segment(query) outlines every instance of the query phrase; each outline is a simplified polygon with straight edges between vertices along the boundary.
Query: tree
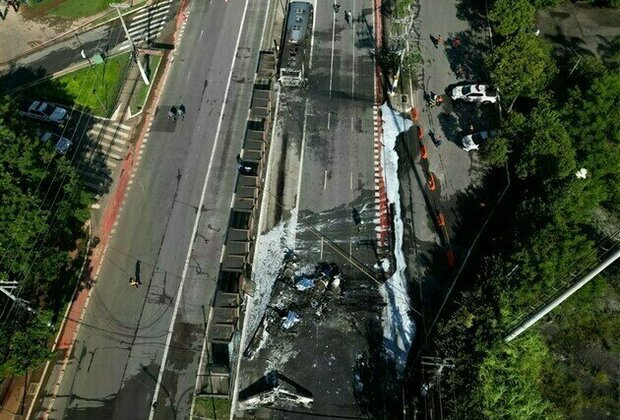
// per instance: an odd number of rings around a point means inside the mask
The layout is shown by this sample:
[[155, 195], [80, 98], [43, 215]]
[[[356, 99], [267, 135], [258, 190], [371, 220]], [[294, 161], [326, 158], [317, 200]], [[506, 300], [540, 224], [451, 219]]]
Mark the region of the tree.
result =
[[41, 325], [40, 316], [59, 309], [68, 291], [73, 289], [75, 277], [73, 273], [80, 265], [72, 266], [69, 252], [75, 249], [76, 241], [82, 234], [82, 224], [88, 216], [89, 194], [85, 194], [80, 177], [68, 156], [59, 156], [54, 149], [54, 144], [40, 142], [36, 129], [37, 124], [18, 115], [16, 111], [20, 106], [7, 97], [0, 99], [0, 137], [3, 143], [0, 153], [0, 235], [0, 277], [4, 280], [10, 280], [19, 282], [19, 297], [26, 300], [37, 309], [38, 315], [22, 310], [18, 304], [3, 312], [0, 321], [0, 374], [18, 374], [48, 357], [48, 336], [51, 332], [46, 324]]
[[571, 98], [564, 111], [571, 133], [579, 164], [588, 170], [589, 176], [594, 181], [592, 186], [602, 193], [601, 201], [605, 201], [608, 206], [616, 211], [620, 210], [620, 110], [618, 106], [620, 102], [620, 74], [611, 72], [593, 80], [589, 89], [584, 93], [578, 88], [572, 91]]
[[575, 154], [570, 137], [561, 118], [561, 113], [546, 106], [538, 106], [526, 120], [523, 132], [523, 137], [514, 141], [520, 143], [519, 155], [516, 157], [515, 172], [520, 179], [535, 178], [537, 183], [544, 184], [572, 175], [576, 170]]
[[536, 98], [546, 93], [546, 89], [557, 72], [552, 56], [552, 47], [545, 41], [526, 31], [525, 33], [518, 33], [496, 49], [487, 59], [488, 66], [491, 70], [491, 78], [499, 90], [501, 97], [508, 103], [512, 103], [518, 96], [523, 96]]
[[540, 381], [540, 377], [546, 364], [552, 361], [542, 337], [535, 333], [529, 333], [515, 342], [509, 344], [499, 343], [492, 348], [480, 367], [479, 376], [480, 384], [475, 393], [480, 400], [484, 417], [490, 419], [552, 419], [560, 417], [551, 405], [543, 399]]
[[489, 13], [489, 18], [495, 25], [495, 31], [501, 35], [507, 36], [517, 32], [530, 30], [533, 22], [536, 10], [529, 0], [496, 0]]

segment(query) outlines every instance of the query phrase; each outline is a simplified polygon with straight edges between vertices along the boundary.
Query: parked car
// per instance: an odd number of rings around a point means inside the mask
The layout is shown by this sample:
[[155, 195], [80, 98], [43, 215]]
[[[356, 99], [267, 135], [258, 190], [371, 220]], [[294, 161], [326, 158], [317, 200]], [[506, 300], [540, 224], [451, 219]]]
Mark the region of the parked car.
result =
[[498, 135], [496, 131], [490, 130], [492, 131], [483, 131], [467, 135], [462, 138], [462, 146], [465, 151], [478, 150], [480, 145], [491, 137]]
[[497, 90], [489, 86], [480, 84], [473, 84], [469, 85], [456, 86], [451, 93], [452, 100], [461, 100], [466, 102], [497, 103], [499, 96]]
[[54, 133], [50, 132], [44, 132], [40, 137], [41, 141], [46, 142], [52, 141], [55, 142], [55, 149], [58, 154], [62, 155], [66, 154], [72, 145], [72, 141], [66, 138]]
[[62, 124], [67, 121], [69, 114], [64, 108], [41, 101], [33, 101], [26, 110], [20, 111], [21, 114], [28, 117], [51, 123]]

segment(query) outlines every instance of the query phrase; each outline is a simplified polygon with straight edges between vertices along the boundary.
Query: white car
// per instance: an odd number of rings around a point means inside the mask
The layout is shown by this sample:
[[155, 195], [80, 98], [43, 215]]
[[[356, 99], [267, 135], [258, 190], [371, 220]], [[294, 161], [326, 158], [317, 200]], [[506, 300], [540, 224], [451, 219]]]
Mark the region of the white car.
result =
[[461, 100], [467, 102], [496, 103], [499, 97], [497, 90], [489, 86], [480, 84], [473, 84], [469, 85], [458, 86], [453, 89], [451, 93], [452, 100]]
[[491, 137], [498, 135], [496, 131], [484, 131], [475, 133], [464, 136], [462, 140], [462, 147], [465, 151], [478, 150], [481, 143], [482, 143]]
[[62, 155], [66, 154], [69, 149], [72, 145], [71, 140], [53, 133], [51, 132], [46, 132], [40, 136], [40, 140], [44, 142], [52, 141], [56, 142], [55, 149], [58, 154]]
[[49, 103], [41, 101], [33, 101], [25, 111], [20, 111], [21, 114], [38, 120], [60, 124], [64, 123], [69, 117], [67, 110], [61, 107], [49, 104]]

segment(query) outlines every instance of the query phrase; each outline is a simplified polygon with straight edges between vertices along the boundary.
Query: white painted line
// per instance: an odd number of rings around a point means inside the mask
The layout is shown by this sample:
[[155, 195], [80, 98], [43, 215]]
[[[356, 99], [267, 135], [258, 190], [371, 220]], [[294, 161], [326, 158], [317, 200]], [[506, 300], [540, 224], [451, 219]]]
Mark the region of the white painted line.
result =
[[321, 236], [320, 253], [320, 260], [324, 259], [323, 258], [324, 248], [324, 238], [322, 237]]
[[350, 131], [354, 132], [354, 123], [355, 125], [354, 117], [355, 116], [351, 115], [350, 120]]
[[353, 174], [351, 171], [350, 176], [350, 189], [353, 190]]
[[335, 47], [335, 25], [336, 15], [337, 14], [333, 13], [332, 28], [332, 43], [331, 50], [330, 71], [329, 93], [330, 98], [332, 96], [333, 78], [334, 53]]
[[326, 169], [324, 172], [324, 190], [326, 190], [327, 186], [327, 178], [328, 172]]
[[[201, 216], [203, 212], [198, 211], [196, 217], [191, 237], [189, 243], [181, 279], [176, 297], [172, 316], [168, 330], [163, 357], [161, 363], [153, 396], [152, 403], [158, 402], [157, 401], [168, 357], [174, 326], [178, 312], [184, 286], [187, 276], [193, 245], [197, 232]], [[243, 31], [239, 29], [230, 67], [227, 84], [220, 111], [220, 115], [207, 171], [203, 185], [200, 201], [197, 208], [201, 209], [204, 203], [208, 183], [212, 170], [218, 143], [224, 115], [224, 110], [226, 106], [230, 89], [233, 71], [235, 64], [240, 41]], [[239, 27], [243, 29], [248, 7], [249, 0], [246, 0], [242, 18]], [[153, 420], [155, 412], [155, 406], [151, 403], [151, 408], [149, 416], [149, 420]]]
[[166, 15], [169, 9], [170, 8], [164, 8], [166, 9], [161, 9], [154, 12], [150, 14], [145, 14], [132, 20], [129, 27], [130, 32], [135, 27], [148, 25], [150, 20], [150, 24], [157, 23], [161, 21], [162, 19], [165, 20]]
[[[296, 202], [296, 207], [299, 212], [299, 206], [301, 194], [301, 185], [303, 169], [304, 157], [305, 144], [308, 112], [307, 114], [308, 107], [308, 103], [309, 99], [307, 97], [305, 101], [304, 112], [304, 119], [302, 131], [302, 140], [300, 156], [300, 160], [298, 174], [298, 180]], [[293, 239], [293, 249], [295, 249], [297, 228], [294, 226]]]
[[129, 45], [128, 41], [126, 41], [119, 47], [119, 51], [123, 51], [130, 48], [130, 43]]
[[331, 116], [331, 112], [328, 112], [327, 125], [327, 129], [330, 129]]
[[132, 22], [137, 18], [142, 18], [140, 17], [146, 16], [150, 13], [155, 13], [165, 8], [167, 11], [170, 7], [170, 2], [168, 2], [163, 4], [161, 3], [156, 6], [148, 8], [148, 9], [137, 14], [136, 14], [132, 20]]
[[158, 23], [151, 26], [139, 27], [133, 29], [128, 31], [134, 40], [138, 38], [141, 34], [150, 33], [154, 33], [161, 30], [166, 24], [166, 22], [158, 22]]
[[[353, 27], [352, 34], [352, 70], [351, 95], [352, 99], [354, 98], [355, 86], [355, 23], [353, 18], [352, 18], [353, 22], [352, 23], [352, 29]], [[353, 5], [352, 16], [356, 16], [355, 6], [355, 2], [354, 0]]]
[[313, 3], [314, 12], [313, 21], [312, 33], [311, 37], [310, 48], [309, 69], [312, 69], [313, 55], [314, 39], [316, 20], [315, 15], [316, 17], [318, 4], [317, 4], [316, 0], [314, 0]]

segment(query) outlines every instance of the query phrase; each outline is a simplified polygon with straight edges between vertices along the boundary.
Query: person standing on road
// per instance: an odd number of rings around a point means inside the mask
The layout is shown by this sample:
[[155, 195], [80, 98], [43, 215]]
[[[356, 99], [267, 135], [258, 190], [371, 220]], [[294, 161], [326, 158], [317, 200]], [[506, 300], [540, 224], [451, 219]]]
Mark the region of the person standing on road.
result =
[[439, 46], [443, 44], [443, 39], [441, 35], [438, 35], [435, 39], [435, 47], [438, 48], [439, 48]]
[[351, 10], [347, 10], [349, 11], [345, 11], [345, 19], [346, 23], [350, 26], [352, 21], [352, 14]]
[[140, 284], [134, 277], [130, 277], [129, 282], [132, 287], [137, 288], [138, 288]]

